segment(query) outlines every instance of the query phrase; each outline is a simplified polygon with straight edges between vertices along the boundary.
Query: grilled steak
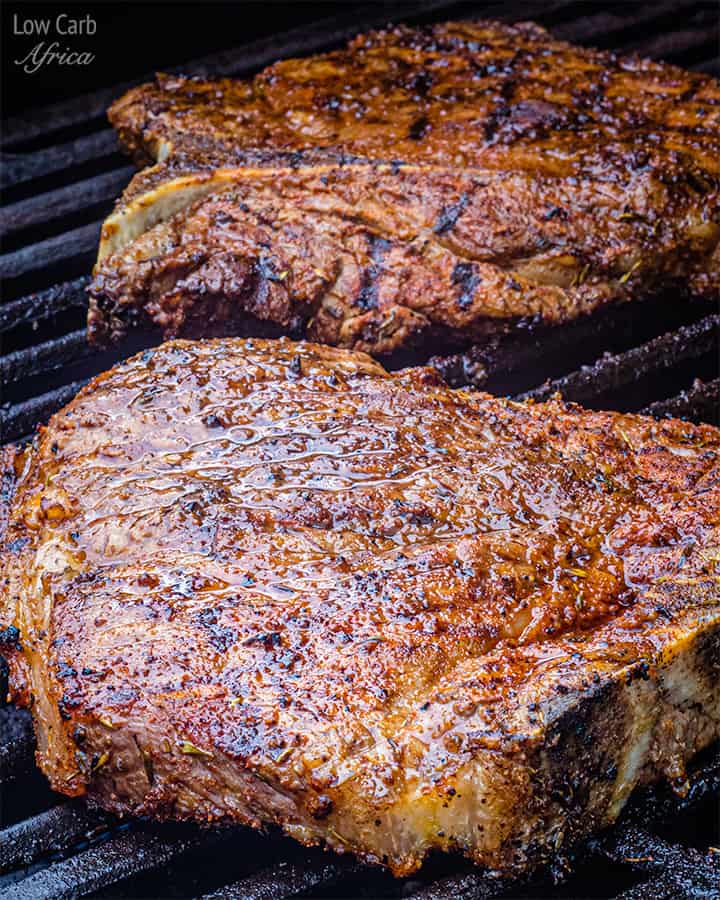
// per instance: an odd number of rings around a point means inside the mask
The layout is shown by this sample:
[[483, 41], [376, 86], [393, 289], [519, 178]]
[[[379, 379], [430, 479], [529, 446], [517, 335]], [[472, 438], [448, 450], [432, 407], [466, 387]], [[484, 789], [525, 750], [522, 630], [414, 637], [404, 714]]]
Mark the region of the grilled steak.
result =
[[432, 848], [458, 849], [480, 863], [512, 871], [536, 865], [616, 817], [635, 784], [667, 776], [681, 787], [685, 760], [720, 734], [720, 433], [715, 428], [625, 414], [588, 412], [558, 400], [533, 406], [448, 389], [429, 368], [388, 374], [368, 357], [317, 345], [232, 339], [197, 343], [177, 341], [139, 355], [94, 380], [42, 431], [30, 451], [16, 460], [5, 547], [0, 615], [14, 698], [33, 705], [39, 762], [55, 789], [117, 812], [202, 821], [275, 822], [304, 843], [321, 842], [408, 874]]
[[523, 322], [563, 322], [611, 301], [630, 300], [662, 287], [720, 297], [720, 85], [711, 77], [648, 61], [578, 48], [556, 41], [535, 25], [450, 23], [421, 29], [397, 28], [358, 37], [343, 51], [275, 64], [247, 82], [166, 77], [131, 91], [113, 105], [109, 115], [127, 149], [141, 162], [158, 162], [137, 176], [104, 227], [89, 315], [90, 337], [97, 342], [120, 337], [136, 319], [154, 321], [167, 336], [235, 333], [250, 317], [325, 343], [383, 354], [438, 336], [463, 343]]

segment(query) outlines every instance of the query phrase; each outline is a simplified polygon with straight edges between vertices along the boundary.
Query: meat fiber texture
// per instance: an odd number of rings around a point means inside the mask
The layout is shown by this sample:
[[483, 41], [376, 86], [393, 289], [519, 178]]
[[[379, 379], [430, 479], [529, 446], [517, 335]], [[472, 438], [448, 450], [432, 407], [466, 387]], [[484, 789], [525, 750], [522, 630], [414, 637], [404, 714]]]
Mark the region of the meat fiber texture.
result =
[[364, 354], [286, 340], [174, 341], [132, 358], [93, 380], [23, 451], [5, 453], [0, 632], [14, 700], [32, 708], [38, 743], [37, 760], [55, 790], [117, 813], [212, 823], [276, 824], [305, 844], [321, 843], [407, 875], [434, 849], [460, 851], [484, 866], [517, 873], [547, 862], [615, 819], [635, 786], [666, 777], [682, 791], [686, 761], [720, 735], [720, 432], [713, 427], [629, 414], [590, 412], [564, 402], [520, 403], [448, 389], [429, 368], [389, 374]]
[[417, 29], [400, 27], [359, 36], [341, 51], [275, 63], [249, 81], [158, 76], [157, 81], [131, 90], [108, 113], [124, 147], [148, 168], [136, 176], [104, 226], [95, 277], [90, 290], [89, 335], [98, 344], [116, 340], [137, 324], [157, 325], [166, 337], [285, 333], [381, 356], [438, 341], [459, 346], [516, 328], [566, 322], [612, 302], [629, 301], [664, 292], [720, 298], [720, 84], [712, 77], [656, 62], [576, 47], [556, 40], [536, 25], [454, 22]]

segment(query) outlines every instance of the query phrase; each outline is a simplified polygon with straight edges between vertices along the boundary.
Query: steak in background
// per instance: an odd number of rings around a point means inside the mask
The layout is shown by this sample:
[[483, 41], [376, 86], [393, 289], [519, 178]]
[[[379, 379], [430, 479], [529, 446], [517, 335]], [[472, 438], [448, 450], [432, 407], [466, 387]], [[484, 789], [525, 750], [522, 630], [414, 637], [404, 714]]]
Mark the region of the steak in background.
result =
[[132, 89], [108, 113], [123, 143], [139, 162], [154, 164], [136, 176], [104, 226], [89, 311], [89, 337], [99, 343], [119, 338], [136, 322], [155, 322], [166, 336], [202, 336], [243, 332], [246, 320], [262, 320], [289, 334], [381, 355], [434, 339], [465, 344], [522, 324], [565, 322], [610, 302], [638, 299], [662, 288], [712, 298], [720, 296], [719, 260], [720, 86], [712, 77], [659, 63], [571, 46], [555, 40], [537, 25], [453, 22], [421, 28], [400, 27], [359, 36], [343, 50], [274, 64], [249, 81], [158, 76], [157, 82]]

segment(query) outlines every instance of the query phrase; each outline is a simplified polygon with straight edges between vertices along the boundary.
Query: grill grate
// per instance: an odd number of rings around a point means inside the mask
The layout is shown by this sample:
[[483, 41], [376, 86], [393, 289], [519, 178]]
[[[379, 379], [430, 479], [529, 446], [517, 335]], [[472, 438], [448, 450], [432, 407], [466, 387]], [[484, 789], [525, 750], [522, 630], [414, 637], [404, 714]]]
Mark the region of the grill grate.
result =
[[690, 389], [681, 391], [679, 395], [667, 400], [655, 401], [643, 409], [645, 413], [658, 417], [668, 417], [684, 418], [696, 421], [704, 421], [716, 425], [720, 424], [720, 379], [716, 378], [705, 384], [697, 378]]
[[[431, 860], [416, 877], [400, 881], [349, 860], [303, 849], [274, 833], [264, 837], [241, 829], [207, 832], [184, 827], [126, 823], [73, 802], [58, 803], [34, 768], [32, 733], [27, 713], [0, 708], [0, 841], [0, 899], [94, 896], [193, 896], [225, 900], [239, 897], [266, 900], [297, 895], [410, 897], [437, 900], [510, 896], [610, 896], [637, 898], [717, 896], [720, 868], [717, 792], [720, 784], [720, 747], [701, 761], [684, 802], [659, 788], [636, 800], [620, 825], [594, 842], [561, 873], [567, 882], [557, 885], [545, 875], [530, 885], [511, 884], [449, 857]], [[103, 116], [107, 105], [130, 84], [92, 93], [9, 121], [3, 130], [0, 276], [5, 284], [5, 301], [0, 307], [0, 337], [5, 355], [0, 362], [0, 434], [4, 442], [26, 437], [90, 378], [119, 359], [157, 340], [155, 334], [137, 335], [113, 351], [93, 351], [85, 342], [86, 287], [102, 221], [132, 172]], [[616, 309], [547, 333], [527, 331], [433, 360], [450, 382], [539, 399], [557, 391], [586, 404], [717, 422], [720, 403], [718, 352], [720, 316], [713, 304], [677, 301], [671, 296]], [[591, 6], [586, 2], [478, 3], [428, 0], [412, 3], [364, 4], [293, 31], [180, 66], [175, 70], [218, 75], [247, 75], [280, 57], [314, 52], [339, 44], [354, 33], [392, 19], [416, 22], [471, 15], [540, 21], [563, 39], [655, 56], [718, 75], [715, 4], [691, 0], [667, 0]], [[392, 365], [418, 361], [399, 357]]]
[[682, 327], [620, 354], [606, 354], [591, 365], [526, 392], [521, 395], [523, 399], [545, 400], [556, 392], [561, 392], [566, 399], [583, 403], [592, 403], [604, 398], [609, 392], [624, 388], [641, 378], [656, 377], [659, 371], [673, 369], [686, 360], [690, 360], [695, 364], [706, 355], [716, 353], [720, 343], [720, 315], [714, 314], [696, 323]]

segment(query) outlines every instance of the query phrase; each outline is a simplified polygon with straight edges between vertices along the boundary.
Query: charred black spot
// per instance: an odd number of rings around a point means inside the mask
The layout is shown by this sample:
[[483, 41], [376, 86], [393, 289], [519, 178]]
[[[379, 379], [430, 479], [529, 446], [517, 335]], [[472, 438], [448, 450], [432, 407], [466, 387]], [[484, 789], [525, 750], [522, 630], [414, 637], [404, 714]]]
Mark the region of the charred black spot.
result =
[[248, 646], [256, 644], [262, 644], [264, 648], [268, 651], [281, 644], [281, 637], [280, 632], [267, 632], [251, 636], [243, 641], [243, 645]]
[[291, 360], [289, 366], [290, 371], [293, 375], [298, 377], [302, 375], [302, 359], [300, 355], [296, 353]]
[[19, 629], [12, 625], [0, 630], [0, 647], [4, 646], [13, 648], [19, 650], [21, 649]]
[[125, 687], [117, 688], [113, 686], [109, 686], [108, 690], [113, 693], [112, 701], [116, 704], [129, 704], [135, 702], [138, 696], [138, 692], [135, 688]]
[[647, 662], [642, 661], [630, 669], [627, 675], [626, 680], [629, 685], [631, 682], [638, 680], [648, 681], [650, 678], [649, 666]]
[[124, 305], [117, 305], [113, 301], [109, 301], [108, 310], [112, 310], [113, 316], [121, 323], [131, 328], [137, 327], [141, 323], [143, 311], [135, 307]]
[[111, 312], [115, 304], [106, 294], [96, 294], [95, 291], [103, 289], [100, 283], [100, 279], [96, 279], [93, 285], [93, 297], [95, 304], [99, 311], [106, 314]]
[[452, 277], [452, 284], [460, 286], [460, 294], [457, 301], [459, 307], [466, 310], [472, 303], [475, 290], [482, 280], [473, 263], [465, 262], [457, 262], [453, 270]]
[[433, 77], [431, 73], [426, 70], [424, 70], [414, 75], [410, 85], [410, 90], [419, 97], [423, 97], [427, 95], [433, 83]]
[[511, 78], [507, 78], [500, 86], [500, 93], [503, 99], [507, 102], [511, 101], [515, 92], [516, 86], [515, 80]]
[[12, 647], [17, 650], [20, 650], [20, 631], [13, 625], [8, 625], [8, 627], [0, 629], [0, 647]]
[[65, 663], [60, 665], [57, 670], [58, 678], [72, 678], [77, 677], [77, 670], [69, 664]]
[[356, 300], [357, 305], [364, 310], [377, 308], [378, 290], [379, 286], [378, 280], [383, 268], [384, 257], [391, 245], [388, 241], [375, 235], [368, 235], [368, 242], [372, 263], [363, 270], [361, 277], [361, 284]]
[[430, 123], [426, 116], [421, 116], [412, 123], [408, 131], [408, 138], [417, 141], [422, 140], [429, 130], [430, 128]]
[[466, 207], [468, 200], [468, 193], [463, 193], [457, 202], [443, 208], [433, 229], [434, 233], [439, 234], [443, 234], [452, 229], [456, 224]]
[[65, 693], [58, 702], [58, 707], [60, 715], [63, 720], [69, 720], [72, 715], [71, 710], [78, 707], [80, 704], [80, 700], [66, 693]]
[[713, 190], [714, 186], [706, 176], [695, 170], [689, 170], [686, 175], [687, 184], [696, 192], [702, 196], [709, 193]]

